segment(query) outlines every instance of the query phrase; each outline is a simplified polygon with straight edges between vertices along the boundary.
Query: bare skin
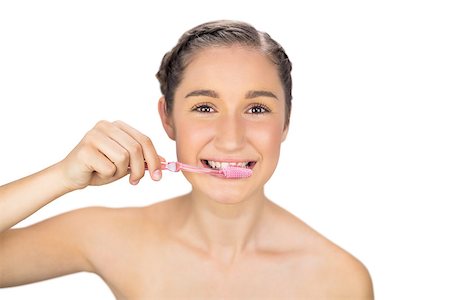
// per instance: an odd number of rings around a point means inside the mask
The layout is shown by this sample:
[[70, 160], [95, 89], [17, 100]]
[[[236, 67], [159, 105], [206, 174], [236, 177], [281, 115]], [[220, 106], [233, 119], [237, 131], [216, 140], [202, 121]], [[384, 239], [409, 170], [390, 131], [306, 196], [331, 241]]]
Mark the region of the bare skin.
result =
[[367, 270], [358, 260], [316, 232], [296, 217], [273, 203], [264, 194], [264, 186], [276, 167], [280, 145], [286, 136], [288, 128], [284, 124], [283, 91], [273, 64], [262, 53], [240, 47], [206, 49], [193, 59], [175, 96], [174, 113], [170, 116], [164, 110], [164, 97], [158, 102], [161, 119], [168, 136], [176, 141], [178, 160], [201, 167], [206, 159], [221, 162], [255, 161], [251, 178], [232, 180], [201, 174], [184, 174], [192, 186], [192, 193], [142, 208], [87, 208], [67, 213], [23, 229], [8, 229], [35, 211], [67, 193], [91, 185], [108, 184], [128, 175], [131, 184], [137, 184], [145, 174], [144, 160], [148, 163], [153, 180], [160, 180], [160, 158], [149, 138], [123, 122], [99, 122], [64, 160], [36, 174], [0, 187], [0, 287], [19, 285], [77, 272], [97, 273], [108, 285], [118, 299], [373, 299], [372, 284]]
[[145, 208], [112, 209], [104, 208], [87, 208], [53, 218], [25, 229], [12, 230], [2, 236], [2, 257], [12, 257], [1, 266], [7, 281], [2, 280], [2, 286], [17, 285], [80, 271], [95, 272], [108, 284], [117, 299], [374, 299], [369, 274], [363, 265], [350, 255], [320, 235], [298, 219], [268, 200], [264, 201], [260, 218], [247, 242], [242, 249], [215, 249], [206, 243], [190, 208], [191, 194], [185, 196], [155, 204]]

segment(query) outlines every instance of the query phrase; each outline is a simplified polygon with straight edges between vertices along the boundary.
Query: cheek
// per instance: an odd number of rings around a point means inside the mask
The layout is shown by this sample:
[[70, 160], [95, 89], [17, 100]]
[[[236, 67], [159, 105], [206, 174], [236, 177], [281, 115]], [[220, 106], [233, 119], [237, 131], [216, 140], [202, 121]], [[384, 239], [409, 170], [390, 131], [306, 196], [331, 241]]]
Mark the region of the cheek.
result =
[[280, 146], [282, 142], [283, 136], [283, 132], [281, 127], [277, 124], [268, 123], [263, 125], [255, 126], [250, 127], [248, 134], [249, 138], [255, 146], [265, 152], [269, 155], [279, 155]]
[[176, 132], [176, 138], [175, 136], [176, 144], [177, 156], [179, 161], [187, 163], [195, 163], [194, 159], [195, 159], [201, 147], [205, 145], [214, 135], [214, 130], [212, 126], [206, 126], [201, 122], [195, 122], [186, 118], [178, 118], [177, 121], [179, 121], [175, 124]]
[[249, 140], [253, 146], [254, 149], [261, 155], [262, 163], [260, 166], [267, 177], [264, 181], [267, 181], [273, 173], [278, 163], [280, 154], [280, 149], [283, 137], [283, 128], [278, 124], [273, 123], [269, 122], [269, 123], [255, 127], [248, 131]]

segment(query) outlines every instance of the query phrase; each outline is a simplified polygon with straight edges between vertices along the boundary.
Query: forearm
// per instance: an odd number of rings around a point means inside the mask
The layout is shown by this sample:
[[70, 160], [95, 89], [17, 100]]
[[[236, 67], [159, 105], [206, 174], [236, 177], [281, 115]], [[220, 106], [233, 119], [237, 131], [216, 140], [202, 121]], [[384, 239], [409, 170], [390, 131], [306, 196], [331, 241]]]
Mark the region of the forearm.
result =
[[62, 182], [61, 177], [61, 172], [56, 164], [48, 168], [29, 176], [7, 184], [0, 187], [0, 233], [8, 229], [29, 216], [44, 206], [61, 196], [70, 191]]

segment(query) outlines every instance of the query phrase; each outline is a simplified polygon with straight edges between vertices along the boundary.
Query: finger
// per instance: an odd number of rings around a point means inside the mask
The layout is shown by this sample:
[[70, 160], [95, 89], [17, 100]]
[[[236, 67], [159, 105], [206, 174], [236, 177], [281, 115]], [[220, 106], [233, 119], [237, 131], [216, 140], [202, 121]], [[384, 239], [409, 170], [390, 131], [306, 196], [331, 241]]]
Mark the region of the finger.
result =
[[[160, 162], [161, 168], [163, 168], [163, 163], [167, 162], [165, 161], [167, 160], [163, 157], [159, 155], [158, 155]], [[147, 163], [145, 161], [145, 170], [149, 170], [148, 167]]]
[[160, 161], [159, 155], [158, 155], [154, 146], [150, 138], [133, 128], [127, 124], [121, 121], [115, 121], [114, 124], [115, 124], [135, 139], [141, 145], [144, 158], [147, 163], [147, 166], [152, 179], [156, 181], [160, 180], [162, 176]]
[[129, 160], [127, 166], [127, 172], [130, 173], [130, 177], [129, 181], [133, 184], [137, 184], [142, 177], [144, 176], [145, 168], [144, 158], [142, 146], [138, 141], [125, 131], [121, 128], [114, 124], [112, 124], [103, 130], [107, 131], [104, 133], [121, 146], [128, 152], [128, 156]]
[[97, 155], [93, 156], [94, 159], [92, 160], [91, 165], [95, 172], [92, 178], [92, 185], [100, 185], [108, 183], [116, 180], [115, 176], [117, 173], [117, 168], [115, 164], [102, 153], [99, 151], [97, 151]]
[[114, 140], [109, 137], [102, 134], [99, 134], [95, 141], [95, 145], [100, 153], [101, 153], [115, 165], [117, 171], [113, 175], [114, 179], [120, 178], [128, 174], [129, 154], [127, 150], [121, 145]]
[[[161, 168], [163, 168], [163, 163], [167, 162], [166, 161], [166, 159], [160, 155], [158, 155], [160, 162]], [[148, 166], [146, 162], [145, 163], [145, 170], [148, 170]]]
[[110, 179], [117, 173], [117, 168], [112, 161], [105, 156], [102, 152], [95, 148], [85, 149], [83, 156], [85, 157], [84, 162], [86, 166], [89, 173], [93, 173], [91, 185], [99, 185], [114, 181]]

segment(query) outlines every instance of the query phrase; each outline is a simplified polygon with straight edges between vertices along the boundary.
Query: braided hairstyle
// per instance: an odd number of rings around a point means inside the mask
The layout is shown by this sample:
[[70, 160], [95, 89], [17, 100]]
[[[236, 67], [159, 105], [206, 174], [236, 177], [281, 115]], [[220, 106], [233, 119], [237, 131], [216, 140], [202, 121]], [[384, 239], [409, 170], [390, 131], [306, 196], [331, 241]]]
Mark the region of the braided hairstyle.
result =
[[286, 107], [285, 122], [286, 127], [289, 123], [292, 97], [292, 80], [291, 75], [292, 65], [287, 55], [282, 47], [266, 33], [257, 30], [252, 26], [246, 23], [238, 21], [220, 20], [202, 24], [193, 28], [182, 35], [175, 47], [164, 55], [159, 70], [156, 75], [160, 83], [160, 89], [166, 100], [166, 113], [171, 114], [173, 108], [174, 94], [183, 77], [184, 70], [192, 57], [200, 50], [210, 47], [240, 45], [260, 51], [266, 55], [277, 67], [279, 76], [283, 86]]

